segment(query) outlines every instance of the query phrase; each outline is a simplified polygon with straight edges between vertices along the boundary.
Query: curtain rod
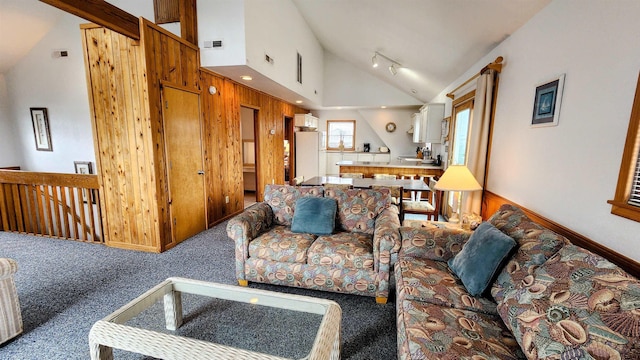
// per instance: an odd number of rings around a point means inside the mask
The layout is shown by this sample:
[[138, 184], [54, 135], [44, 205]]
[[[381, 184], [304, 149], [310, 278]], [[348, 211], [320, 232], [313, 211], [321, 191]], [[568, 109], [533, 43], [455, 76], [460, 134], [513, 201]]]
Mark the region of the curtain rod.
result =
[[456, 99], [454, 93], [477, 78], [484, 73], [489, 70], [494, 70], [500, 74], [502, 67], [503, 56], [498, 56], [494, 62], [490, 63], [480, 70], [481, 71], [470, 78], [450, 92], [446, 96], [452, 99]]

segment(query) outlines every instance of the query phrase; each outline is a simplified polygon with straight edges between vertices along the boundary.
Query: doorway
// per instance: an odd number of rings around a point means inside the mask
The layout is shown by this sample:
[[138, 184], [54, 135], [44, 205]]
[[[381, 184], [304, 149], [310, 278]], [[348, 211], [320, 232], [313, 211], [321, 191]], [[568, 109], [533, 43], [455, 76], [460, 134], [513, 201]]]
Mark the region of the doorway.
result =
[[162, 91], [163, 116], [169, 191], [169, 211], [170, 215], [173, 241], [178, 243], [205, 230], [207, 226], [206, 217], [204, 174], [204, 163], [203, 159], [200, 114], [200, 98], [198, 93], [167, 86], [163, 86]]
[[243, 177], [244, 203], [245, 208], [256, 202], [257, 176], [256, 147], [256, 140], [255, 131], [257, 114], [257, 110], [252, 108], [241, 106], [240, 110], [241, 126], [240, 132], [242, 141]]

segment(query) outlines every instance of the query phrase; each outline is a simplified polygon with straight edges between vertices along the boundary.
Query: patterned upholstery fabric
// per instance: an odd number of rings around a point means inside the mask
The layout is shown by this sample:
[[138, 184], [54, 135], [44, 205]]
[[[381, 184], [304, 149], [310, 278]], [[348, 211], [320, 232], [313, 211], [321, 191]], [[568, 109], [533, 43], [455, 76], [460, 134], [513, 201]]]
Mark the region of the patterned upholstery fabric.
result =
[[[400, 223], [397, 209], [389, 208], [390, 197], [388, 191], [326, 189], [315, 187], [302, 187], [297, 191], [285, 186], [269, 186], [265, 194], [265, 202], [253, 205], [227, 223], [227, 235], [235, 241], [236, 276], [239, 281], [251, 281], [337, 292], [344, 292], [386, 299], [388, 297], [391, 260], [396, 256], [401, 244], [399, 231]], [[290, 205], [295, 204], [296, 196], [316, 196], [323, 193], [328, 197], [342, 196], [341, 201], [352, 210], [358, 208], [364, 218], [351, 222], [355, 217], [344, 216], [354, 226], [354, 231], [342, 231], [337, 227], [337, 233], [318, 237], [310, 234], [292, 233], [289, 225], [280, 225], [276, 219], [280, 213], [280, 221], [291, 220], [296, 209]]]
[[515, 336], [529, 359], [640, 359], [640, 281], [605, 259], [584, 249], [569, 244], [517, 284], [515, 290], [509, 293], [498, 307], [500, 315]]
[[369, 234], [373, 234], [375, 221], [378, 215], [391, 204], [391, 197], [388, 189], [370, 190], [372, 189], [353, 189], [349, 190], [333, 189], [327, 192], [326, 197], [337, 199], [338, 205], [338, 223], [336, 227], [343, 230], [353, 232], [363, 232]]
[[16, 288], [13, 277], [17, 269], [17, 264], [15, 260], [6, 258], [0, 258], [0, 344], [22, 333], [23, 329], [23, 324], [21, 316], [21, 311]]
[[297, 233], [292, 232], [290, 228], [278, 225], [268, 232], [261, 235], [253, 240], [249, 244], [249, 257], [257, 258], [282, 262], [289, 262], [306, 263], [307, 259], [307, 252], [317, 236], [311, 234]]
[[295, 209], [295, 202], [300, 197], [308, 196], [317, 197], [323, 197], [324, 191], [322, 187], [301, 187], [286, 185], [265, 185], [264, 202], [268, 204], [273, 210], [275, 224], [280, 225], [291, 226]]
[[518, 250], [499, 274], [491, 289], [491, 294], [498, 304], [513, 289], [513, 285], [520, 282], [553, 255], [569, 242], [566, 238], [534, 222], [524, 214], [523, 210], [505, 203], [488, 221], [517, 242]]
[[402, 240], [402, 246], [399, 256], [417, 258], [423, 258], [445, 262], [460, 252], [464, 244], [470, 238], [470, 233], [461, 230], [447, 229], [425, 228], [401, 227], [400, 232]]
[[313, 265], [335, 266], [359, 269], [367, 269], [372, 270], [374, 261], [373, 256], [373, 249], [372, 236], [367, 234], [359, 233], [340, 233], [330, 236], [320, 236], [311, 246], [308, 253], [308, 264]]
[[449, 269], [446, 262], [425, 259], [401, 258], [396, 265], [395, 271], [396, 283], [403, 285], [398, 286], [397, 299], [416, 300], [442, 306], [485, 313], [491, 315], [497, 315], [496, 304], [492, 299], [471, 296], [457, 277]]
[[397, 300], [398, 359], [407, 360], [427, 359], [450, 360], [466, 359], [470, 360], [491, 359], [522, 359], [523, 355], [512, 335], [507, 331], [499, 317], [487, 315], [481, 313], [433, 305], [429, 303], [409, 300]]

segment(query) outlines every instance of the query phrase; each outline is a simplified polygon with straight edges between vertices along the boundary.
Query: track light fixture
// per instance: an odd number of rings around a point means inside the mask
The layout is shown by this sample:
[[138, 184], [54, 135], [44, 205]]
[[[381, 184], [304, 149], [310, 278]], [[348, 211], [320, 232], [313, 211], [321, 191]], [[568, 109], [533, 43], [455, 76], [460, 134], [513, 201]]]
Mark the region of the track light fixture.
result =
[[380, 57], [386, 60], [392, 64], [388, 67], [388, 68], [391, 74], [395, 76], [398, 72], [398, 68], [402, 68], [402, 65], [398, 62], [376, 51], [374, 55], [372, 58], [372, 63], [374, 68], [378, 67], [379, 63], [378, 62], [378, 57]]
[[395, 64], [391, 64], [388, 69], [389, 69], [390, 73], [395, 76], [397, 73], [397, 69], [395, 68]]

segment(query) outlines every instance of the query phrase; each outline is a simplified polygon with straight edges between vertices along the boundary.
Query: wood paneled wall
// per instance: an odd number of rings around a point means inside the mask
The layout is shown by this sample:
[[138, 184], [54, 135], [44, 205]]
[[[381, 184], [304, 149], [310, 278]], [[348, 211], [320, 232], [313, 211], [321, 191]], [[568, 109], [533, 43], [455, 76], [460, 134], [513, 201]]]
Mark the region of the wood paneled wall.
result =
[[140, 18], [141, 40], [137, 41], [107, 29], [91, 25], [81, 26], [89, 92], [89, 96], [102, 204], [103, 223], [106, 245], [132, 249], [159, 252], [173, 246], [168, 208], [168, 193], [160, 87], [162, 81], [199, 91], [199, 58], [198, 48], [145, 20]]
[[526, 215], [534, 221], [559, 234], [567, 238], [574, 244], [589, 250], [602, 256], [621, 267], [634, 276], [640, 277], [640, 263], [637, 262], [606, 247], [597, 242], [540, 215], [526, 208], [507, 199], [488, 191], [484, 191], [483, 197], [482, 216], [483, 220], [487, 220], [490, 217], [504, 204], [510, 204], [518, 207], [524, 211]]
[[[226, 219], [242, 211], [244, 206], [244, 193], [242, 177], [242, 152], [240, 128], [240, 110], [242, 106], [252, 108], [257, 111], [256, 138], [257, 155], [256, 162], [257, 189], [256, 193], [258, 201], [262, 201], [265, 184], [284, 184], [284, 117], [292, 117], [297, 113], [307, 113], [307, 110], [291, 104], [223, 77], [206, 69], [201, 69], [203, 123], [206, 172], [208, 177], [208, 193], [207, 200], [209, 224], [214, 224]], [[216, 86], [217, 93], [212, 95], [208, 92], [210, 86]], [[229, 203], [225, 203], [225, 196], [229, 196]], [[275, 134], [271, 134], [271, 130], [275, 130]]]

